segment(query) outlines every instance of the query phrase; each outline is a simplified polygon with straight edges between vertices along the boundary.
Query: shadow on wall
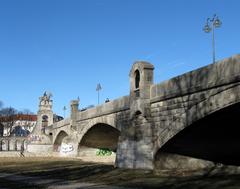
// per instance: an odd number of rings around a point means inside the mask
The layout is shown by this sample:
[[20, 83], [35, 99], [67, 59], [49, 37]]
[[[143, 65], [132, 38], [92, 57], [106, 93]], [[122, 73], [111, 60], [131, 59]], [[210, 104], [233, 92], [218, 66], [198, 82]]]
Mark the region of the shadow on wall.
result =
[[160, 165], [161, 157], [166, 156], [170, 157], [169, 154], [175, 154], [175, 160], [183, 161], [182, 156], [177, 157], [176, 155], [182, 155], [185, 157], [191, 157], [199, 159], [207, 160], [212, 162], [225, 164], [232, 165], [240, 165], [240, 141], [239, 132], [240, 134], [239, 120], [238, 118], [240, 114], [240, 103], [238, 103], [218, 111], [210, 115], [205, 117], [189, 126], [180, 132], [167, 142], [157, 153], [155, 157], [155, 166]]

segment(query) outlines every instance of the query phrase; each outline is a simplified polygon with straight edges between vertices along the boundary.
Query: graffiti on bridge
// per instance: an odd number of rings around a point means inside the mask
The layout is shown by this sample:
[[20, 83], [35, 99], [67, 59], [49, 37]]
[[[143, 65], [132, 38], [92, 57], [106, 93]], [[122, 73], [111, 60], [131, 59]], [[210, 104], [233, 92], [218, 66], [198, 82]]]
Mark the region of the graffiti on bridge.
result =
[[61, 147], [60, 152], [64, 154], [71, 153], [74, 149], [73, 145], [71, 144], [62, 144]]
[[111, 156], [112, 155], [112, 151], [110, 149], [106, 148], [100, 148], [102, 149], [98, 149], [96, 153], [97, 156]]

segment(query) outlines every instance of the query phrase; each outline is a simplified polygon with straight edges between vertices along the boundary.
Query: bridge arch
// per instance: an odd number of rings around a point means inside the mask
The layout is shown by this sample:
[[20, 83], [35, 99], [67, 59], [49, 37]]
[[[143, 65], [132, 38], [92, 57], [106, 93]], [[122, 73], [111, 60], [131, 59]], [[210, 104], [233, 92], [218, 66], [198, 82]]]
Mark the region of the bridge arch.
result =
[[1, 143], [1, 150], [4, 151], [9, 151], [9, 140], [7, 139], [2, 139], [0, 143]]
[[87, 125], [83, 127], [80, 131], [80, 137], [78, 141], [79, 143], [81, 140], [83, 135], [92, 127], [100, 123], [104, 124], [109, 125], [115, 128], [117, 127], [116, 124], [116, 123], [115, 119], [109, 116], [101, 116], [103, 117], [99, 117], [91, 119], [87, 124]]
[[62, 131], [59, 131], [54, 140], [54, 144], [53, 142], [54, 147], [54, 151], [59, 152], [60, 152], [61, 145], [63, 141], [63, 139], [69, 136], [66, 131], [60, 130]]
[[8, 140], [9, 151], [15, 151], [16, 150], [15, 143], [16, 139], [11, 137], [9, 137]]
[[96, 120], [90, 123], [95, 123], [94, 125], [90, 124], [85, 128], [85, 132], [83, 133], [79, 139], [78, 150], [78, 156], [82, 159], [86, 161], [104, 162], [108, 162], [115, 163], [117, 146], [118, 146], [118, 140], [120, 135], [120, 131], [115, 127], [109, 124], [100, 122], [96, 122]]
[[172, 121], [171, 126], [164, 130], [159, 134], [162, 136], [157, 136], [155, 140], [155, 146], [153, 152], [153, 154], [157, 154], [156, 153], [164, 144], [181, 131], [196, 122], [204, 118], [205, 117], [210, 115], [221, 110], [231, 106], [231, 105], [238, 104], [240, 101], [240, 85], [235, 86], [237, 87], [232, 87], [228, 89], [211, 96], [203, 101], [187, 109], [185, 113], [182, 116], [181, 114], [182, 120], [181, 122], [177, 121], [178, 120]]
[[[240, 101], [239, 96], [235, 93], [229, 93], [236, 95], [232, 96], [226, 96], [226, 102], [223, 96], [227, 94], [221, 93], [213, 97], [215, 98], [204, 102], [202, 108], [192, 107], [185, 115], [191, 116], [187, 120], [185, 125], [183, 124], [180, 128], [169, 130], [169, 134], [163, 135], [161, 143], [158, 147], [158, 149], [154, 149], [155, 164], [161, 159], [171, 159], [169, 153], [173, 159], [175, 158], [174, 162], [180, 158], [182, 162], [186, 165], [189, 159], [188, 157], [195, 158], [190, 161], [205, 160], [207, 161], [198, 163], [200, 166], [211, 165], [210, 162], [220, 163], [234, 165], [240, 165], [240, 149], [236, 146], [240, 146], [240, 141], [238, 123], [239, 122], [238, 118], [240, 114]], [[220, 106], [217, 98], [224, 99], [225, 103]], [[209, 108], [205, 103], [210, 103], [213, 108]], [[166, 165], [166, 162], [161, 162], [160, 165]], [[200, 106], [199, 104], [195, 106]]]

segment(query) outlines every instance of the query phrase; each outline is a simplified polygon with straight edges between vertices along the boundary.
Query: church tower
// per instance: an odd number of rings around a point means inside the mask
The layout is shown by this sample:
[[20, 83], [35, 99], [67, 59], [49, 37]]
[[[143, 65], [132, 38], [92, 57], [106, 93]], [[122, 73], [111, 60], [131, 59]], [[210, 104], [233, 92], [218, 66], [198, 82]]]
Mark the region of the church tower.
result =
[[53, 124], [53, 116], [52, 105], [52, 101], [51, 99], [52, 95], [45, 92], [42, 97], [39, 98], [39, 108], [37, 116], [37, 126], [38, 134], [45, 134], [45, 128], [48, 126]]
[[52, 105], [52, 101], [51, 99], [52, 95], [45, 92], [44, 92], [43, 96], [39, 97], [39, 109], [37, 115], [37, 122], [35, 127], [33, 131], [30, 136], [31, 136], [31, 143], [49, 143], [50, 141], [50, 140], [49, 136], [47, 136], [45, 131], [46, 127], [47, 127], [53, 124], [53, 116]]
[[50, 136], [45, 132], [46, 127], [52, 125], [53, 121], [52, 100], [51, 99], [52, 95], [45, 92], [44, 93], [39, 99], [39, 109], [37, 115], [37, 122], [35, 127], [32, 133], [29, 135], [28, 140], [29, 142], [27, 146], [27, 152], [33, 153], [37, 153], [39, 155], [44, 155], [44, 156], [51, 152], [52, 152], [53, 148]]

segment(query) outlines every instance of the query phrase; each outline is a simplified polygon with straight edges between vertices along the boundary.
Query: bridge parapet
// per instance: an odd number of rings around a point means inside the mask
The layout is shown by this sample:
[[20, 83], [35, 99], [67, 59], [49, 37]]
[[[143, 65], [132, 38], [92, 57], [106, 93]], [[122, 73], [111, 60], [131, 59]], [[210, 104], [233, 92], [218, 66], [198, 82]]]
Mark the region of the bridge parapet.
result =
[[78, 121], [82, 121], [88, 119], [94, 118], [97, 117], [114, 113], [127, 110], [129, 109], [129, 96], [124, 96], [124, 97], [108, 102], [90, 109], [86, 109], [88, 110], [78, 112], [77, 119]]
[[0, 151], [19, 151], [23, 149], [26, 149], [27, 137], [9, 136], [2, 136], [4, 137], [0, 137]]
[[22, 140], [27, 140], [27, 137], [15, 136], [2, 136], [4, 137], [0, 137], [0, 140], [19, 140], [24, 141]]
[[65, 126], [70, 124], [70, 118], [69, 118], [62, 120], [53, 124], [52, 127], [53, 129]]
[[217, 63], [206, 66], [190, 72], [184, 74], [173, 78], [169, 80], [156, 85], [152, 85], [151, 90], [151, 102], [160, 101], [197, 92], [206, 90], [212, 88], [214, 88], [228, 84], [238, 82], [240, 81], [240, 56], [239, 54], [223, 60]]

